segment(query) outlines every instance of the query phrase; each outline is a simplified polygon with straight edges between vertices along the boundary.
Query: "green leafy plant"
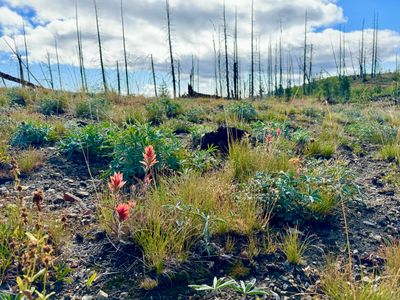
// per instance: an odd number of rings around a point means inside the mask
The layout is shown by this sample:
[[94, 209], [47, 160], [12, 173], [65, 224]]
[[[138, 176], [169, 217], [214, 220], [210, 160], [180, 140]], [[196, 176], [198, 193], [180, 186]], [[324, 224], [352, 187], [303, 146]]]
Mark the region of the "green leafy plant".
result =
[[167, 170], [175, 171], [180, 168], [182, 156], [182, 147], [180, 141], [171, 131], [158, 129], [148, 124], [129, 125], [126, 129], [119, 131], [109, 137], [108, 141], [113, 150], [111, 154], [111, 166], [113, 171], [120, 171], [128, 178], [141, 177], [145, 174], [141, 164], [144, 148], [149, 145], [153, 146], [157, 154], [157, 159], [159, 163], [154, 167], [156, 171], [166, 172]]
[[51, 127], [45, 124], [40, 123], [28, 122], [22, 122], [17, 128], [15, 132], [11, 137], [10, 144], [15, 147], [24, 148], [31, 146], [39, 147], [44, 145], [45, 143], [49, 142], [49, 134], [51, 131]]
[[97, 119], [95, 120], [104, 119], [107, 115], [107, 113], [110, 108], [110, 102], [104, 97], [92, 97], [80, 100], [76, 103], [75, 110], [76, 117], [80, 118]]
[[26, 100], [23, 93], [22, 93], [20, 89], [15, 88], [11, 88], [10, 90], [9, 88], [7, 95], [8, 93], [9, 100], [11, 105], [26, 106]]
[[98, 159], [102, 158], [106, 158], [111, 152], [109, 140], [111, 140], [110, 135], [112, 135], [113, 129], [108, 123], [104, 123], [99, 125], [95, 124], [88, 125], [84, 127], [74, 127], [69, 130], [65, 136], [60, 142], [60, 148], [64, 154], [70, 157], [75, 154], [81, 154], [83, 153], [86, 158]]
[[158, 100], [147, 105], [146, 106], [147, 118], [148, 122], [150, 122], [155, 125], [159, 125], [160, 124], [164, 121], [165, 117], [165, 111], [163, 106]]
[[237, 281], [232, 287], [233, 289], [241, 294], [246, 295], [267, 295], [268, 293], [263, 289], [262, 289], [255, 287], [256, 280], [255, 278], [247, 282], [241, 280], [239, 283]]
[[172, 99], [164, 98], [166, 99], [159, 100], [151, 103], [146, 106], [147, 115], [148, 121], [156, 125], [161, 124], [166, 118], [168, 119], [175, 118], [182, 114], [183, 112], [182, 106], [177, 102], [170, 100]]
[[187, 110], [185, 113], [185, 117], [189, 122], [196, 123], [196, 124], [201, 123], [206, 119], [206, 115], [204, 110], [200, 108], [194, 108]]
[[233, 279], [227, 279], [224, 277], [219, 278], [215, 277], [214, 276], [213, 282], [211, 286], [206, 284], [198, 285], [189, 285], [189, 287], [194, 289], [198, 291], [209, 291], [214, 292], [229, 288], [232, 288], [236, 283], [237, 282]]
[[55, 115], [60, 114], [65, 112], [66, 108], [66, 104], [64, 100], [62, 99], [58, 99], [50, 97], [45, 97], [39, 102], [38, 111], [45, 115]]
[[264, 295], [269, 294], [265, 290], [255, 287], [256, 279], [253, 279], [249, 281], [242, 281], [238, 282], [233, 279], [228, 279], [224, 277], [218, 278], [214, 276], [213, 282], [211, 286], [206, 284], [198, 285], [188, 285], [197, 291], [218, 292], [225, 289], [231, 289], [241, 294], [246, 295]]
[[395, 127], [377, 122], [378, 121], [372, 121], [365, 120], [352, 124], [351, 124], [346, 128], [348, 132], [358, 138], [359, 140], [369, 142], [375, 144], [387, 144], [392, 142], [397, 138], [398, 129]]
[[255, 194], [256, 199], [264, 209], [269, 209], [272, 205], [274, 208], [274, 213], [273, 217], [284, 220], [288, 222], [297, 222], [303, 220], [310, 220], [319, 221], [323, 220], [334, 211], [338, 204], [337, 192], [340, 191], [345, 194], [348, 200], [355, 199], [356, 195], [360, 194], [357, 186], [352, 180], [350, 174], [345, 172], [341, 167], [324, 165], [319, 167], [315, 165], [313, 173], [305, 174], [296, 174], [292, 172], [281, 172], [274, 174], [261, 172], [257, 173], [253, 181], [250, 182], [250, 187]]
[[165, 112], [167, 118], [175, 118], [183, 113], [183, 111], [182, 107], [179, 103], [167, 98], [168, 99], [165, 99], [161, 100], [161, 104], [163, 105]]
[[232, 103], [228, 108], [228, 112], [240, 121], [249, 122], [255, 120], [257, 116], [257, 112], [255, 108], [252, 103], [243, 101], [239, 101]]
[[210, 147], [206, 150], [197, 150], [190, 152], [182, 162], [183, 167], [189, 170], [193, 170], [202, 173], [209, 171], [216, 168], [219, 164], [220, 161], [217, 155], [217, 147]]

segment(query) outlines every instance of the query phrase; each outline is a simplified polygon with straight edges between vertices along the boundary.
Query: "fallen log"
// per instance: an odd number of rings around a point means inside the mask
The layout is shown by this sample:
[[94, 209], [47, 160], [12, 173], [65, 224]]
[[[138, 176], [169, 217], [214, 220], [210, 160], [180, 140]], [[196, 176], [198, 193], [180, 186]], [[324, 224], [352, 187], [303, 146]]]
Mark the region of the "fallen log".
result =
[[194, 91], [193, 87], [189, 84], [188, 87], [188, 92], [187, 97], [190, 98], [205, 98], [220, 99], [221, 97], [214, 95], [205, 94], [199, 93], [195, 91]]
[[8, 74], [4, 73], [0, 71], [0, 77], [6, 80], [15, 82], [24, 85], [22, 86], [27, 86], [33, 88], [40, 88], [40, 87], [32, 83], [25, 80], [21, 80], [21, 79]]

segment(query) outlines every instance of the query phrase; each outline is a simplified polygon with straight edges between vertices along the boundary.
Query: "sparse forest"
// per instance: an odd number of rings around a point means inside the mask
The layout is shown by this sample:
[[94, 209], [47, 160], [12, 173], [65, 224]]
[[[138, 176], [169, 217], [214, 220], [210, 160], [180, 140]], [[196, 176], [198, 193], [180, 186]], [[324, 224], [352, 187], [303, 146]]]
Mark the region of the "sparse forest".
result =
[[82, 31], [87, 16], [80, 13], [79, 2], [74, 3], [73, 33], [76, 50], [76, 77], [74, 90], [65, 71], [60, 37], [54, 36], [54, 50], [45, 50], [45, 59], [37, 65], [31, 51], [25, 23], [20, 27], [21, 37], [2, 36], [18, 73], [3, 72], [0, 62], [0, 250], [0, 300], [63, 299], [290, 299], [383, 300], [400, 299], [400, 131], [400, 73], [396, 62], [392, 69], [385, 67], [381, 43], [380, 15], [373, 11], [372, 30], [366, 18], [362, 20], [357, 49], [351, 48], [344, 27], [331, 45], [327, 66], [321, 65], [312, 24], [313, 16], [305, 7], [301, 27], [301, 47], [290, 48], [285, 36], [286, 20], [280, 19], [273, 39], [263, 40], [259, 31], [255, 0], [249, 1], [247, 16], [249, 53], [241, 53], [240, 24], [244, 12], [227, 10], [229, 2], [221, 1], [218, 20], [209, 20], [206, 25], [212, 28], [210, 73], [206, 82], [200, 55], [191, 52], [189, 65], [183, 60], [174, 36], [180, 28], [174, 27], [177, 17], [169, 0], [162, 1], [166, 38], [160, 42], [168, 54], [165, 63], [168, 76], [162, 76], [157, 55], [148, 52], [145, 62], [150, 82], [147, 94], [139, 88], [130, 59], [129, 39], [134, 35], [127, 24], [129, 18], [122, 0], [118, 4], [121, 55], [108, 62], [100, 0], [93, 0], [94, 27], [98, 81], [95, 89], [88, 76], [93, 59], [87, 53], [88, 41]]

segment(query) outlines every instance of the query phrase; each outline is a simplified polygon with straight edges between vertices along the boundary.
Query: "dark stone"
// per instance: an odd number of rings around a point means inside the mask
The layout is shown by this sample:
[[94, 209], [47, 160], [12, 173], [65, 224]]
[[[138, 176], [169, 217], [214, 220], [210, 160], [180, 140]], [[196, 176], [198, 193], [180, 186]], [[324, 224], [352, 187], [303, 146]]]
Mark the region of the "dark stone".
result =
[[82, 234], [78, 233], [77, 233], [75, 237], [76, 242], [78, 243], [82, 243], [84, 240], [84, 238]]
[[201, 149], [204, 150], [213, 145], [217, 147], [222, 153], [226, 154], [229, 149], [229, 144], [235, 141], [239, 141], [248, 133], [244, 130], [232, 127], [228, 127], [220, 126], [216, 131], [207, 133], [202, 137], [201, 142]]
[[382, 178], [377, 177], [373, 177], [375, 178], [372, 178], [372, 182], [376, 187], [381, 188], [385, 185], [384, 184], [381, 179]]
[[104, 231], [99, 231], [94, 234], [94, 238], [96, 242], [99, 242], [105, 239], [106, 237], [106, 232]]

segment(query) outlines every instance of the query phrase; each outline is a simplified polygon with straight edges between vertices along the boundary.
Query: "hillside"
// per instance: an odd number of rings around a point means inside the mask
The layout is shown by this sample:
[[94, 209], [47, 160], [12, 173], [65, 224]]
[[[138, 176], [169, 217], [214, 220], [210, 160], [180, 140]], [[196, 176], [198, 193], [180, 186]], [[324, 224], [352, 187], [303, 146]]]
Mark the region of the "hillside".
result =
[[144, 98], [114, 94], [90, 94], [16, 88], [0, 90], [0, 299], [40, 298], [47, 296], [58, 299], [249, 299], [256, 297], [269, 299], [400, 299], [399, 271], [400, 251], [399, 171], [400, 153], [398, 92], [399, 74], [382, 74], [364, 82], [347, 76], [348, 90], [337, 90], [343, 82], [333, 77], [314, 82], [310, 94], [304, 97], [302, 88], [292, 88], [288, 96], [253, 100]]

